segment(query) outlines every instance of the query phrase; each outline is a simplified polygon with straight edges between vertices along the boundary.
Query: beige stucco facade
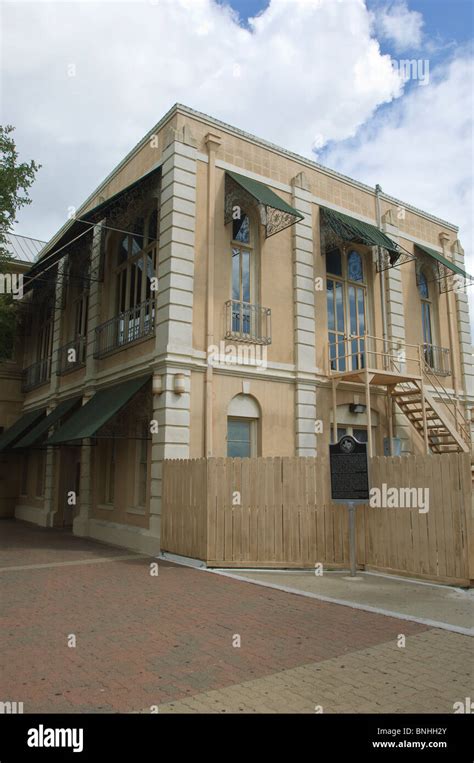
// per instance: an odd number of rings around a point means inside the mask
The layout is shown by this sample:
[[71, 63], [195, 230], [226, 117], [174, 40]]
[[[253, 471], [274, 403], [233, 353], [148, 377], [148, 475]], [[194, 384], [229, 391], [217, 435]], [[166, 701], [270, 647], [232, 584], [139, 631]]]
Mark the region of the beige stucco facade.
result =
[[[55, 292], [50, 350], [53, 360], [51, 374], [45, 382], [20, 395], [18, 382], [3, 378], [0, 412], [7, 427], [23, 412], [45, 406], [50, 412], [61, 401], [78, 395], [83, 406], [99, 391], [136, 377], [151, 377], [139, 395], [124, 406], [111, 469], [110, 436], [82, 439], [72, 444], [41, 449], [45, 471], [43, 496], [36, 496], [34, 485], [14, 502], [14, 516], [44, 525], [72, 524], [75, 533], [146, 551], [159, 551], [163, 458], [227, 457], [229, 419], [252, 419], [252, 456], [314, 456], [327, 452], [336, 403], [337, 424], [348, 432], [371, 429], [373, 454], [383, 455], [386, 437], [400, 437], [402, 454], [422, 452], [427, 444], [400, 410], [387, 404], [387, 385], [371, 384], [369, 412], [353, 413], [348, 406], [367, 403], [367, 388], [359, 381], [339, 379], [334, 390], [328, 355], [327, 265], [321, 235], [322, 206], [384, 230], [412, 259], [378, 273], [375, 249], [355, 242], [350, 248], [360, 254], [364, 267], [365, 331], [398, 347], [422, 345], [425, 340], [417, 275], [421, 260], [415, 246], [428, 247], [463, 269], [463, 255], [455, 226], [380, 193], [359, 183], [185, 107], [175, 106], [98, 188], [68, 224], [52, 240], [43, 254], [44, 268], [50, 263]], [[270, 344], [225, 338], [229, 328], [226, 311], [233, 287], [231, 224], [225, 224], [226, 174], [229, 170], [263, 184], [301, 214], [292, 224], [268, 238], [254, 208], [245, 209], [251, 224], [252, 304], [271, 310]], [[153, 313], [138, 312], [139, 332], [98, 354], [97, 338], [108, 320], [117, 332], [120, 297], [117, 253], [124, 231], [132, 231], [134, 203], [141, 215], [158, 209], [159, 234], [154, 263], [158, 289], [152, 293]], [[463, 292], [439, 291], [434, 281], [430, 287], [433, 344], [451, 360], [442, 380], [444, 391], [466, 416], [474, 403], [473, 377], [467, 298]], [[88, 291], [83, 362], [59, 373], [58, 350], [75, 340], [77, 302]], [[64, 245], [83, 219], [85, 257], [91, 257], [86, 282], [66, 277], [76, 249]], [[253, 362], [211, 362], [212, 347], [224, 352], [229, 345], [254, 349]], [[126, 203], [113, 197], [141, 179], [150, 187], [136, 203], [130, 190]], [[146, 449], [133, 431], [137, 419], [157, 423], [148, 432]], [[39, 340], [34, 330], [25, 347], [25, 367], [35, 362]], [[36, 287], [25, 300], [34, 317], [42, 289]], [[31, 454], [31, 470], [37, 469], [38, 452]], [[67, 504], [68, 492], [76, 493], [77, 503]], [[25, 457], [12, 451], [5, 462]], [[54, 252], [61, 248], [64, 256], [54, 259]], [[135, 282], [123, 288], [138, 289]]]

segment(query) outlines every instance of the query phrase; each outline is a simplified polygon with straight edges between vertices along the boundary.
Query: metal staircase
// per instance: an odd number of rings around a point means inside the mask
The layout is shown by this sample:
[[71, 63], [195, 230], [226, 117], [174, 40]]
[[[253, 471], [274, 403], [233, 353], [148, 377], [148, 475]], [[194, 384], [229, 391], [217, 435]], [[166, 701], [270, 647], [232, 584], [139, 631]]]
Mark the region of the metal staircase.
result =
[[[443, 373], [449, 377], [449, 355], [447, 350], [431, 347], [428, 353], [426, 345], [412, 344], [373, 336], [369, 334], [344, 336], [343, 351], [336, 354], [334, 345], [328, 347], [328, 366], [333, 388], [333, 416], [336, 421], [336, 385], [344, 381], [357, 383], [365, 385], [366, 406], [370, 410], [370, 386], [386, 387], [388, 398], [394, 401], [424, 442], [425, 452], [437, 454], [452, 453], [472, 453], [471, 424], [464, 411], [462, 401], [446, 389], [433, 366], [433, 357]], [[442, 363], [433, 354], [433, 349], [442, 354]], [[369, 435], [369, 453], [371, 444]], [[431, 358], [431, 366], [427, 360]]]
[[429, 367], [425, 366], [424, 373], [426, 380], [435, 391], [436, 400], [433, 393], [426, 390], [424, 379], [401, 382], [392, 388], [391, 395], [402, 412], [425, 442], [427, 449], [436, 454], [463, 452], [471, 453], [470, 424], [462, 412], [456, 400], [447, 392], [439, 379]]

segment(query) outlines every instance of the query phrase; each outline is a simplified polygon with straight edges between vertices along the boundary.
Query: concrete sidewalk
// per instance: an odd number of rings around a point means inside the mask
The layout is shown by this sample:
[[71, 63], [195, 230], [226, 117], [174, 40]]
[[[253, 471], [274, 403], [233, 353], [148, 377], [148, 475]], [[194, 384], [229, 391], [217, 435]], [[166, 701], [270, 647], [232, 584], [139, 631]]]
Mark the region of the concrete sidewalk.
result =
[[351, 579], [347, 571], [328, 571], [319, 577], [309, 570], [241, 571], [228, 569], [217, 571], [221, 574], [228, 575], [284, 591], [308, 595], [323, 601], [345, 604], [352, 607], [382, 614], [387, 614], [474, 636], [474, 589], [460, 589], [374, 573], [358, 572], [356, 579]]

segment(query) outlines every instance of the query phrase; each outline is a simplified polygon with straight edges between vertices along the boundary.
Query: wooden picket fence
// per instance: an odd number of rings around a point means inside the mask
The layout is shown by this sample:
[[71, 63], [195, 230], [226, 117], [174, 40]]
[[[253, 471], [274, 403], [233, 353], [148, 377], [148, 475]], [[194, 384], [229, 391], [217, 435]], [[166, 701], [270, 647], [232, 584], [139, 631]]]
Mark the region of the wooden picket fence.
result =
[[[202, 560], [212, 567], [312, 568], [319, 562], [331, 568], [347, 567], [349, 562], [348, 513], [346, 507], [330, 501], [328, 458], [282, 458], [243, 459], [218, 458], [165, 461], [163, 465], [163, 485], [161, 543], [162, 550]], [[356, 531], [357, 559], [359, 568], [413, 576], [459, 585], [468, 585], [474, 580], [474, 556], [471, 472], [470, 454], [450, 454], [407, 457], [374, 457], [369, 460], [370, 487], [429, 488], [429, 511], [421, 514], [417, 508], [377, 508], [364, 504], [357, 507]]]

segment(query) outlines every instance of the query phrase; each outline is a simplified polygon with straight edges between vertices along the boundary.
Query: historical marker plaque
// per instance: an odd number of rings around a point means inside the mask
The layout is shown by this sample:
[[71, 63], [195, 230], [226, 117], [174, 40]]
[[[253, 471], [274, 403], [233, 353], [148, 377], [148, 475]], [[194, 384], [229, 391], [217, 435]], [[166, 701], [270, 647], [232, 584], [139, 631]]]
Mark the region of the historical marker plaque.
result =
[[355, 502], [366, 503], [369, 499], [369, 489], [367, 447], [366, 443], [361, 443], [347, 434], [337, 443], [329, 446], [330, 456], [331, 496], [333, 501], [346, 503]]

